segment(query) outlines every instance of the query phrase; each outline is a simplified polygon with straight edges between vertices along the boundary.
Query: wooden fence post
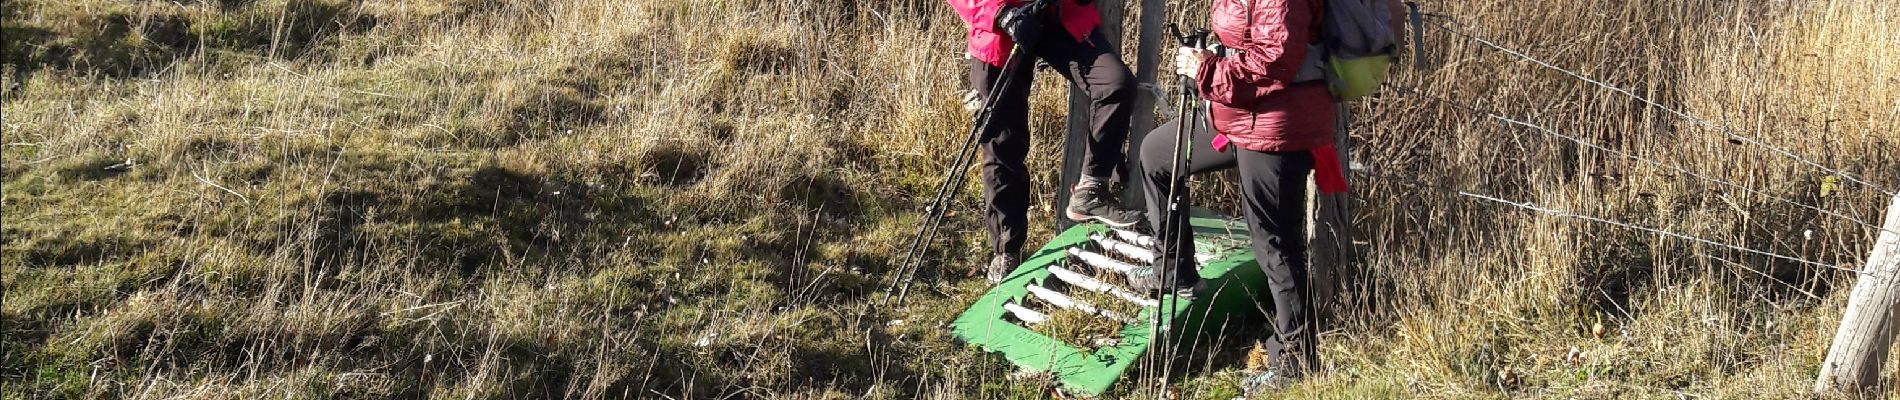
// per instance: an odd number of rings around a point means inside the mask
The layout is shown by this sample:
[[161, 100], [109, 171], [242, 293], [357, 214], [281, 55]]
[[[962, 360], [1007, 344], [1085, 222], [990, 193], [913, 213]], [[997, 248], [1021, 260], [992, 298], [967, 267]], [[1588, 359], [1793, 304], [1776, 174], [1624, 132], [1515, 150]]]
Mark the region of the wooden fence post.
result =
[[1828, 395], [1842, 392], [1861, 393], [1874, 388], [1879, 380], [1879, 369], [1885, 362], [1891, 346], [1894, 332], [1892, 320], [1900, 300], [1900, 240], [1900, 211], [1900, 194], [1895, 194], [1886, 212], [1885, 221], [1866, 263], [1862, 268], [1852, 292], [1835, 337], [1823, 362], [1815, 386], [1816, 395]]
[[[1141, 191], [1139, 165], [1140, 161], [1139, 148], [1147, 133], [1157, 126], [1155, 108], [1157, 100], [1155, 91], [1138, 89], [1126, 153], [1128, 165], [1124, 170], [1135, 175], [1123, 177], [1124, 182], [1121, 200], [1123, 205], [1131, 209], [1145, 211], [1145, 198]], [[1136, 58], [1133, 66], [1137, 85], [1158, 85], [1157, 74], [1161, 60], [1161, 47], [1164, 40], [1162, 33], [1166, 5], [1164, 0], [1140, 0], [1140, 6]]]
[[[1309, 281], [1315, 315], [1319, 321], [1329, 321], [1345, 303], [1341, 297], [1343, 284], [1358, 278], [1350, 266], [1354, 258], [1350, 222], [1349, 193], [1320, 193], [1316, 184], [1309, 181], [1308, 233], [1309, 269]], [[1351, 124], [1351, 106], [1339, 102], [1336, 106], [1336, 122], [1335, 145], [1343, 173], [1349, 178], [1351, 162], [1348, 141]]]

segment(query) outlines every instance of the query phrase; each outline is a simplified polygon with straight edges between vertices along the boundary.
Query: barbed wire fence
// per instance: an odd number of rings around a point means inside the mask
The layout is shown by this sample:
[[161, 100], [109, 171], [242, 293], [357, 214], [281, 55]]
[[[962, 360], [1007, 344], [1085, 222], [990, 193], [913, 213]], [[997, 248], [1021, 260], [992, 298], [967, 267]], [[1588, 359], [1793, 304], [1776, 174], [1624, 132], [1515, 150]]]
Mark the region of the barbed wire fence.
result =
[[1783, 148], [1766, 143], [1750, 135], [1744, 135], [1731, 127], [1700, 118], [1641, 95], [1630, 89], [1608, 83], [1572, 69], [1567, 69], [1545, 60], [1531, 56], [1522, 51], [1501, 45], [1494, 41], [1453, 27], [1443, 21], [1457, 21], [1448, 16], [1437, 14], [1430, 14], [1433, 18], [1420, 19], [1433, 28], [1547, 69], [1559, 72], [1575, 79], [1621, 95], [1706, 129], [1720, 133], [1733, 140], [1759, 147], [1786, 158], [1864, 186], [1886, 195], [1895, 195], [1900, 193], [1883, 185], [1865, 180], [1854, 175], [1826, 165]]
[[[1856, 275], [1849, 302], [1814, 388], [1818, 394], [1844, 389], [1862, 391], [1876, 383], [1896, 329], [1891, 321], [1900, 302], [1895, 277], [1900, 271], [1900, 239], [1900, 192], [1771, 144], [1736, 129], [1701, 118], [1609, 82], [1539, 58], [1496, 41], [1455, 27], [1456, 19], [1440, 14], [1422, 13], [1421, 25], [1412, 29], [1434, 29], [1523, 62], [1527, 62], [1630, 99], [1699, 128], [1719, 133], [1734, 143], [1751, 145], [1808, 168], [1851, 182], [1893, 199], [1884, 226], [1850, 215], [1782, 196], [1675, 164], [1613, 148], [1530, 121], [1458, 101], [1401, 84], [1392, 84], [1394, 91], [1409, 98], [1433, 103], [1511, 127], [1529, 130], [1576, 145], [1816, 213], [1872, 232], [1876, 238], [1864, 268], [1827, 263], [1762, 249], [1728, 243], [1657, 227], [1627, 222], [1566, 209], [1425, 182], [1421, 180], [1355, 168], [1354, 174], [1462, 197], [1477, 203], [1640, 232], [1705, 246]], [[1821, 296], [1774, 277], [1771, 273], [1743, 263], [1719, 257], [1710, 257], [1729, 266], [1743, 269], [1816, 300]]]

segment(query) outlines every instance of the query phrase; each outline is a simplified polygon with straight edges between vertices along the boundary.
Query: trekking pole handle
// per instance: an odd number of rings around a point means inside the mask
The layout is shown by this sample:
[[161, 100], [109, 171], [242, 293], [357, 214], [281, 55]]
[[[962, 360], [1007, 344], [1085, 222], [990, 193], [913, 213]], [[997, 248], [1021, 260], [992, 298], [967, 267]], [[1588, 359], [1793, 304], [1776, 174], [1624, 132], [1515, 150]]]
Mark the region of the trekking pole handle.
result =
[[[1208, 48], [1210, 31], [1203, 29], [1196, 29], [1190, 33], [1184, 34], [1180, 29], [1178, 25], [1173, 23], [1168, 23], [1165, 27], [1178, 44], [1183, 47], [1207, 50]], [[1183, 89], [1189, 93], [1193, 92], [1192, 85], [1188, 83], [1184, 80], [1181, 84]], [[1192, 79], [1183, 75], [1182, 79]]]
[[1209, 45], [1208, 38], [1211, 32], [1205, 29], [1197, 29], [1186, 35], [1182, 32], [1177, 24], [1169, 23], [1166, 26], [1170, 34], [1177, 42], [1180, 46], [1193, 48], [1204, 49]]
[[1026, 5], [1033, 15], [1040, 17], [1044, 15], [1042, 14], [1051, 8], [1055, 8], [1056, 4], [1056, 0], [1035, 0], [1030, 2]]

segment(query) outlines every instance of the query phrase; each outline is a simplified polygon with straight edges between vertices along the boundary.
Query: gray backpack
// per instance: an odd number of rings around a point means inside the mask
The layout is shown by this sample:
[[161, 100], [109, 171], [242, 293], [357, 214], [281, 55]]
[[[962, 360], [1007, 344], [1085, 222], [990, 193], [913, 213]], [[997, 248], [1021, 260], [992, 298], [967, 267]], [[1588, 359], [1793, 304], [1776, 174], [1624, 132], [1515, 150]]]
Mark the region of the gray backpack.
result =
[[1352, 100], [1375, 93], [1382, 83], [1398, 49], [1398, 19], [1387, 0], [1324, 0], [1324, 9], [1321, 13], [1320, 34], [1316, 41], [1309, 45], [1309, 51], [1294, 82], [1327, 81], [1334, 97], [1340, 100]]

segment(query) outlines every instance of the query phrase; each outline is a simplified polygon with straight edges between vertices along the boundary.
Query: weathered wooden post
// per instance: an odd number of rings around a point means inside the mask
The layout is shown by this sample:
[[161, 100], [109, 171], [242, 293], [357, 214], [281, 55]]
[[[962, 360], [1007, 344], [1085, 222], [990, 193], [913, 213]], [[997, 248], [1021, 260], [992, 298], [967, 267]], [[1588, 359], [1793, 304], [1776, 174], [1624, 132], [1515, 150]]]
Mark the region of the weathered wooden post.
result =
[[[1344, 303], [1340, 297], [1343, 282], [1356, 278], [1356, 274], [1351, 270], [1350, 265], [1353, 260], [1353, 244], [1350, 227], [1349, 193], [1320, 193], [1316, 182], [1309, 180], [1308, 234], [1309, 262], [1309, 279], [1316, 315], [1320, 321], [1329, 321]], [[1339, 102], [1336, 106], [1336, 124], [1335, 145], [1342, 171], [1349, 179], [1351, 161], [1348, 149], [1349, 130], [1351, 126], [1351, 106]]]
[[1879, 369], [1885, 362], [1891, 346], [1894, 332], [1892, 319], [1900, 302], [1900, 247], [1900, 218], [1900, 194], [1895, 194], [1886, 212], [1885, 221], [1866, 263], [1861, 270], [1836, 334], [1820, 370], [1815, 387], [1817, 395], [1828, 395], [1842, 392], [1863, 393], [1877, 385], [1880, 376]]
[[[1136, 59], [1133, 66], [1138, 84], [1158, 88], [1158, 67], [1161, 60], [1161, 46], [1164, 40], [1162, 33], [1165, 14], [1166, 0], [1141, 0]], [[1138, 174], [1139, 148], [1147, 133], [1156, 127], [1155, 107], [1157, 103], [1156, 91], [1141, 89], [1137, 94], [1127, 154], [1130, 165], [1125, 171]], [[1145, 198], [1141, 192], [1142, 186], [1135, 179], [1145, 179], [1139, 176], [1124, 177], [1125, 183], [1121, 200], [1124, 206], [1144, 211]]]
[[[1315, 306], [1315, 314], [1321, 322], [1331, 320], [1344, 307], [1349, 305], [1344, 296], [1346, 288], [1363, 289], [1366, 276], [1354, 266], [1355, 252], [1351, 231], [1350, 192], [1334, 193], [1320, 193], [1315, 180], [1309, 180], [1308, 216], [1309, 280]], [[1394, 42], [1400, 51], [1407, 48], [1407, 16], [1411, 22], [1410, 31], [1415, 35], [1409, 46], [1413, 47], [1414, 69], [1424, 68], [1421, 36], [1416, 36], [1420, 29], [1415, 4], [1386, 1], [1387, 17], [1394, 25]], [[1341, 102], [1336, 104], [1335, 147], [1343, 176], [1350, 182], [1352, 164], [1350, 145], [1351, 129], [1353, 125], [1352, 105]]]

